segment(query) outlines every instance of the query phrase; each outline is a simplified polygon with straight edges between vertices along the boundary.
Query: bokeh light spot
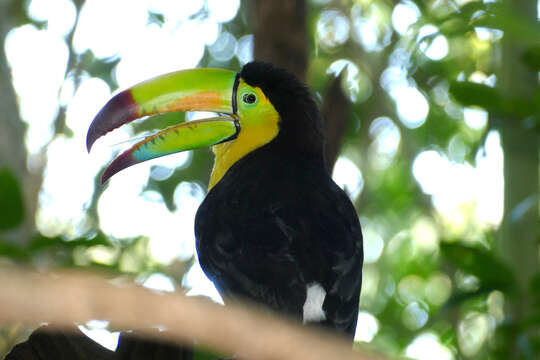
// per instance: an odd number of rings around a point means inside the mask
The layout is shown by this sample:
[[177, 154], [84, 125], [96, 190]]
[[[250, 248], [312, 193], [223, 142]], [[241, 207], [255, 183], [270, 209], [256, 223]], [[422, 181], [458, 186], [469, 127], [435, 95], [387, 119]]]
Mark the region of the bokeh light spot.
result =
[[339, 186], [354, 200], [361, 192], [364, 186], [364, 182], [362, 174], [359, 168], [350, 160], [344, 157], [339, 157], [336, 162], [333, 170], [332, 177], [335, 182]]
[[414, 129], [423, 125], [429, 112], [429, 105], [425, 97], [416, 87], [404, 86], [399, 86], [393, 90], [392, 95], [396, 102], [398, 115], [403, 124], [410, 129]]
[[417, 6], [413, 2], [409, 1], [404, 1], [397, 4], [394, 8], [392, 14], [392, 24], [394, 28], [400, 35], [404, 35], [408, 30], [411, 25], [417, 22], [421, 14]]
[[358, 316], [356, 331], [354, 338], [355, 341], [371, 342], [379, 330], [379, 324], [377, 318], [370, 313], [366, 311], [359, 311]]
[[416, 275], [409, 275], [400, 280], [398, 287], [398, 294], [401, 300], [407, 303], [411, 303], [415, 301], [421, 300], [424, 295], [424, 288], [425, 284], [423, 279]]
[[240, 0], [206, 0], [208, 8], [210, 12], [210, 18], [217, 22], [223, 23], [232, 20], [236, 15], [240, 6]]
[[173, 281], [167, 276], [163, 274], [159, 273], [155, 273], [146, 278], [143, 282], [143, 286], [147, 288], [160, 291], [171, 292], [175, 292], [175, 286]]
[[112, 332], [108, 331], [105, 327], [100, 327], [96, 326], [97, 322], [95, 321], [90, 321], [86, 326], [80, 325], [78, 327], [81, 332], [90, 338], [111, 351], [115, 351], [117, 347], [120, 334], [120, 332]]
[[395, 123], [388, 117], [378, 117], [372, 121], [369, 127], [369, 134], [372, 141], [369, 147], [369, 157], [371, 165], [376, 169], [381, 170], [386, 169], [392, 162], [398, 150], [401, 139], [401, 134], [399, 129]]
[[429, 58], [433, 60], [440, 60], [444, 58], [448, 53], [448, 42], [443, 35], [437, 34], [439, 31], [435, 26], [431, 25], [424, 25], [420, 30], [418, 34], [419, 47], [422, 52]]
[[367, 99], [372, 94], [372, 86], [369, 78], [358, 66], [351, 61], [346, 59], [341, 59], [333, 62], [327, 69], [327, 74], [333, 74], [337, 76], [344, 71], [342, 85], [347, 95], [348, 93], [349, 99], [353, 102], [361, 102]]
[[408, 328], [412, 330], [416, 330], [422, 327], [427, 323], [429, 316], [427, 310], [427, 306], [421, 302], [413, 302], [408, 304], [405, 308], [402, 313], [402, 321], [404, 325]]
[[488, 120], [488, 114], [485, 110], [477, 108], [464, 108], [463, 113], [465, 124], [471, 128], [476, 130], [483, 129], [486, 127]]
[[47, 31], [62, 36], [67, 36], [74, 26], [77, 14], [77, 11], [75, 6], [71, 0], [32, 0], [28, 7], [28, 15], [33, 19], [40, 22], [47, 21]]
[[474, 311], [467, 314], [458, 326], [458, 343], [461, 350], [467, 357], [473, 356], [478, 353], [483, 346], [487, 339], [490, 331], [490, 323], [488, 315]]
[[362, 229], [364, 241], [364, 263], [367, 264], [376, 262], [380, 257], [383, 251], [384, 246], [384, 242], [378, 231], [372, 226], [368, 223], [364, 222], [362, 225]]
[[413, 359], [424, 360], [453, 360], [454, 356], [452, 352], [449, 348], [442, 344], [439, 338], [436, 334], [429, 332], [419, 334], [407, 347], [405, 353], [406, 356]]
[[348, 40], [350, 27], [348, 19], [338, 10], [333, 9], [331, 10], [326, 10], [321, 13], [316, 26], [318, 39], [324, 47], [331, 48], [344, 44]]
[[214, 44], [212, 44], [209, 48], [210, 53], [214, 59], [223, 62], [229, 61], [236, 53], [237, 44], [236, 40], [234, 36], [228, 32], [224, 31], [218, 37]]
[[246, 35], [239, 38], [237, 42], [237, 46], [236, 55], [241, 64], [243, 65], [253, 60], [254, 42], [254, 35]]
[[437, 306], [441, 306], [447, 301], [451, 294], [452, 288], [452, 283], [450, 278], [446, 274], [440, 273], [434, 273], [428, 278], [425, 290], [425, 294], [428, 301], [432, 304]]

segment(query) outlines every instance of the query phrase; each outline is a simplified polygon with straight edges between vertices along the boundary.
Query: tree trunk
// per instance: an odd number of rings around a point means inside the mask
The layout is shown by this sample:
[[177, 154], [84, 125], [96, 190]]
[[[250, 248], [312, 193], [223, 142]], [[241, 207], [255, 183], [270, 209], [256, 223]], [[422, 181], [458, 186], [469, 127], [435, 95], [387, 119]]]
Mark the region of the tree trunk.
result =
[[277, 0], [273, 1], [253, 1], [254, 20], [251, 25], [253, 29], [255, 38], [254, 49], [255, 59], [267, 61], [293, 72], [301, 80], [305, 82], [308, 62], [308, 41], [306, 23], [306, 4], [304, 0]]
[[[274, 1], [251, 1], [254, 20], [251, 25], [254, 32], [254, 59], [267, 61], [293, 72], [301, 81], [306, 82], [306, 76], [308, 67], [309, 41], [306, 21], [308, 10], [305, 0], [278, 0]], [[323, 116], [326, 139], [325, 150], [327, 167], [331, 171], [339, 154], [345, 131], [346, 120], [350, 110], [350, 104], [341, 87], [341, 79], [338, 77], [333, 79], [324, 95], [321, 110]]]
[[14, 231], [2, 236], [16, 242], [23, 243], [27, 241], [30, 235], [35, 232], [35, 214], [38, 203], [38, 196], [42, 181], [42, 168], [35, 171], [29, 171], [27, 165], [27, 154], [25, 146], [25, 136], [26, 126], [20, 119], [16, 97], [11, 78], [11, 72], [7, 63], [4, 44], [7, 33], [16, 25], [14, 20], [23, 16], [17, 12], [24, 11], [23, 5], [17, 4], [20, 2], [13, 0], [2, 0], [0, 4], [0, 107], [0, 167], [7, 167], [13, 172], [23, 188], [25, 211], [25, 222]]
[[[539, 251], [537, 242], [539, 210], [538, 206], [539, 176], [539, 135], [533, 128], [527, 126], [527, 119], [506, 117], [500, 120], [500, 128], [504, 153], [504, 218], [500, 233], [499, 251], [513, 270], [516, 277], [519, 294], [506, 315], [517, 324], [522, 325], [532, 313], [534, 306], [528, 290], [533, 275], [540, 270], [539, 261]], [[522, 55], [526, 47], [508, 31], [504, 35], [502, 43], [502, 61], [500, 75], [501, 87], [507, 94], [531, 101], [538, 90], [538, 81], [537, 74], [525, 66], [522, 60]], [[536, 21], [536, 2], [528, 0], [507, 0], [506, 5], [525, 18]], [[521, 357], [515, 341], [512, 347], [513, 358]]]

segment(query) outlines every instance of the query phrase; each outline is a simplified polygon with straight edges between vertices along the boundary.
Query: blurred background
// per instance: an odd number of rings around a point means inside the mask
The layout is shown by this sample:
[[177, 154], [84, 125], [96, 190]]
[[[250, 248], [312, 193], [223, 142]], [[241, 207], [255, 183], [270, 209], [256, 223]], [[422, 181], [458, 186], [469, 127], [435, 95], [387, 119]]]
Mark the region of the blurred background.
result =
[[[194, 251], [193, 219], [204, 197], [213, 159], [209, 149], [177, 154], [130, 167], [101, 187], [98, 177], [111, 159], [142, 134], [179, 122], [208, 116], [200, 113], [168, 114], [123, 127], [101, 140], [88, 156], [85, 146], [86, 131], [96, 113], [115, 92], [156, 75], [187, 68], [218, 67], [236, 70], [254, 58], [271, 60], [289, 68], [309, 84], [327, 119], [329, 160], [334, 180], [347, 192], [357, 208], [364, 234], [365, 262], [356, 345], [389, 355], [423, 359], [537, 359], [540, 355], [540, 226], [539, 217], [540, 45], [539, 2], [535, 0], [353, 0], [260, 1], [220, 0], [0, 0], [0, 265], [25, 265], [36, 269], [91, 268], [111, 276], [132, 279], [151, 288], [208, 296], [219, 302], [219, 295], [200, 269]], [[113, 350], [117, 339], [106, 322], [93, 321], [81, 329]], [[15, 326], [0, 330], [0, 357], [32, 331]]]

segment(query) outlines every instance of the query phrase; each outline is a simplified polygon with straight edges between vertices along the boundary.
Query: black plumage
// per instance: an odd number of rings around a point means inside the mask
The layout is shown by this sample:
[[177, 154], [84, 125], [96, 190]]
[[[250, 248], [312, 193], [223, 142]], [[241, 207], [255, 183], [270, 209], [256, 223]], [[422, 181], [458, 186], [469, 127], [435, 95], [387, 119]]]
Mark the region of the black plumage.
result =
[[224, 298], [239, 297], [264, 304], [274, 310], [302, 319], [307, 286], [318, 282], [324, 289], [326, 294], [322, 308], [326, 318], [321, 323], [353, 337], [355, 331], [362, 278], [361, 272], [363, 257], [361, 228], [354, 208], [347, 196], [332, 180], [324, 164], [322, 125], [321, 115], [308, 89], [290, 73], [266, 63], [252, 62], [243, 67], [240, 76], [248, 85], [260, 87], [280, 115], [279, 131], [277, 136], [267, 144], [251, 152], [236, 162], [210, 191], [198, 210], [195, 225], [198, 255], [202, 268], [214, 283]]

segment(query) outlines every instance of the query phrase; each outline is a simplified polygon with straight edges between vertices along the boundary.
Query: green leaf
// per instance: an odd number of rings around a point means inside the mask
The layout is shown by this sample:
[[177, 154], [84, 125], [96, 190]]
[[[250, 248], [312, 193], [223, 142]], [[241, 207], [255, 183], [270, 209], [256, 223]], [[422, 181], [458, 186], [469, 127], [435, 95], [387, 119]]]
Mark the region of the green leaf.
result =
[[483, 287], [490, 287], [505, 290], [509, 290], [513, 288], [515, 283], [514, 275], [509, 267], [494, 256], [494, 254], [478, 248], [454, 243], [441, 243], [440, 247], [442, 255], [451, 263], [458, 268], [477, 277], [481, 282]]
[[537, 293], [540, 295], [540, 272], [537, 272], [532, 278], [530, 284], [530, 288], [532, 292]]
[[533, 299], [536, 305], [540, 307], [540, 272], [538, 272], [531, 279], [529, 288]]
[[21, 224], [24, 218], [24, 204], [22, 190], [15, 176], [9, 168], [5, 167], [0, 168], [0, 230], [6, 230], [14, 228], [20, 224]]
[[96, 58], [91, 50], [87, 50], [82, 54], [81, 63], [85, 70], [87, 72], [93, 77], [101, 78], [103, 80], [112, 88], [119, 87], [113, 74], [113, 70], [120, 61], [119, 57], [113, 57], [104, 59], [100, 59]]
[[510, 115], [521, 118], [534, 115], [538, 112], [538, 105], [534, 100], [508, 95], [502, 96], [498, 89], [481, 84], [463, 81], [455, 81], [450, 84], [449, 92], [457, 102], [464, 106], [479, 106], [490, 112], [497, 114]]
[[199, 348], [194, 348], [193, 360], [215, 360], [228, 358], [226, 356], [220, 355], [205, 349]]
[[524, 53], [522, 57], [522, 61], [532, 70], [537, 72], [540, 71], [540, 45], [536, 45], [538, 46], [533, 46], [527, 49]]
[[481, 10], [486, 10], [486, 6], [483, 1], [471, 1], [473, 2], [468, 2], [462, 6], [461, 5], [459, 12], [454, 13], [454, 16], [458, 16], [463, 17], [467, 19], [472, 17], [475, 13]]
[[156, 24], [160, 26], [161, 27], [165, 23], [165, 19], [163, 14], [157, 13], [152, 11], [148, 11], [148, 24]]
[[464, 81], [455, 81], [450, 84], [449, 92], [455, 99], [458, 102], [464, 106], [479, 106], [489, 111], [503, 112], [502, 97], [496, 89], [482, 84]]
[[55, 247], [57, 248], [72, 249], [80, 246], [85, 247], [90, 247], [98, 245], [111, 246], [111, 242], [109, 240], [104, 234], [100, 232], [97, 235], [90, 239], [84, 238], [78, 238], [71, 240], [66, 240], [63, 236], [49, 237], [39, 234], [33, 238], [28, 248], [32, 251], [40, 250]]
[[513, 6], [509, 6], [505, 4], [498, 4], [494, 3], [487, 7], [488, 11], [484, 14], [475, 18], [472, 22], [473, 26], [487, 27], [488, 28], [501, 30], [505, 32], [505, 36], [510, 35], [512, 36], [513, 41], [524, 43], [538, 43], [540, 40], [540, 25], [537, 21], [533, 21], [527, 17], [527, 18], [518, 13]]
[[6, 257], [13, 260], [24, 260], [28, 259], [28, 254], [24, 249], [19, 246], [12, 244], [6, 242], [0, 239], [0, 257]]

